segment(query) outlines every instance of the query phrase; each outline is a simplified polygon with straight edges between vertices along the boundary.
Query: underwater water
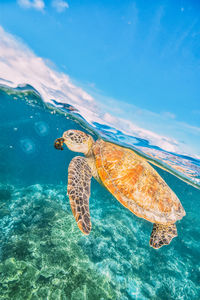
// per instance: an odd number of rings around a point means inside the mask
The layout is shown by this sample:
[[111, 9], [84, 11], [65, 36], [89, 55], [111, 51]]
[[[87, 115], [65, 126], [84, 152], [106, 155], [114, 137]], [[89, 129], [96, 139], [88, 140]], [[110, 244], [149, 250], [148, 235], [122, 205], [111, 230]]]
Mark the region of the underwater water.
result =
[[[124, 299], [200, 299], [200, 228], [199, 224], [200, 198], [200, 190], [193, 185], [199, 185], [199, 160], [167, 152], [157, 148], [149, 145], [148, 141], [139, 139], [135, 136], [126, 136], [121, 132], [99, 123], [92, 127], [74, 107], [54, 101], [51, 106], [47, 107], [37, 92], [30, 87], [18, 89], [7, 88], [2, 86], [0, 90], [0, 130], [1, 134], [0, 149], [1, 156], [0, 167], [0, 299]], [[56, 151], [53, 146], [55, 139], [62, 136], [62, 132], [69, 129], [78, 129], [90, 133], [96, 139], [100, 136], [107, 139], [140, 151], [145, 148], [143, 155], [155, 159], [157, 154], [163, 165], [168, 162], [169, 172], [153, 165], [179, 198], [186, 212], [186, 216], [177, 223], [178, 235], [169, 245], [156, 250], [149, 246], [149, 240], [153, 224], [143, 219], [138, 218], [125, 208], [106, 190], [93, 179], [91, 185], [90, 208], [92, 230], [89, 236], [84, 236], [78, 228], [72, 214], [66, 190], [68, 164], [76, 154], [65, 147], [64, 151]], [[192, 184], [180, 180], [181, 177]]]

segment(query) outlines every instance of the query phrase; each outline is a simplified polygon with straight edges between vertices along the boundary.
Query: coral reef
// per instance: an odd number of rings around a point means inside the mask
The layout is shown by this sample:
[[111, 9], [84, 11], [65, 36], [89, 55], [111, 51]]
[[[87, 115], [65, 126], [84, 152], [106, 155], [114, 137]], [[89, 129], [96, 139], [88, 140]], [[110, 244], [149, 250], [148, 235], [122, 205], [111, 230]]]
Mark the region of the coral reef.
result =
[[102, 187], [93, 181], [90, 203], [90, 210], [92, 221], [92, 230], [90, 236], [84, 236], [79, 230], [73, 217], [66, 193], [66, 186], [60, 185], [42, 185], [38, 184], [25, 187], [20, 187], [5, 185], [0, 186], [0, 212], [1, 216], [0, 229], [0, 289], [2, 299], [78, 299], [119, 299], [123, 300], [132, 299], [198, 299], [200, 292], [198, 280], [199, 268], [199, 234], [195, 224], [198, 220], [194, 219], [193, 228], [191, 228], [192, 214], [178, 225], [179, 235], [168, 247], [164, 247], [157, 251], [148, 246], [152, 224], [136, 217], [123, 207]]

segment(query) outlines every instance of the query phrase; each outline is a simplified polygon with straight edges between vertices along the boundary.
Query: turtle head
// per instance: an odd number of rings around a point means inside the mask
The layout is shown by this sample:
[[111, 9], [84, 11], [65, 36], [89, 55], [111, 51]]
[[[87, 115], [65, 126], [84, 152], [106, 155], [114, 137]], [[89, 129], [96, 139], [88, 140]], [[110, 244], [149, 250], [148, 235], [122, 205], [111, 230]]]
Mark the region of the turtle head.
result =
[[57, 138], [54, 144], [54, 145], [56, 149], [63, 150], [63, 143], [65, 143], [68, 148], [73, 151], [77, 152], [81, 152], [85, 154], [88, 154], [94, 142], [93, 138], [89, 135], [81, 131], [77, 130], [69, 130], [64, 132], [62, 138]]

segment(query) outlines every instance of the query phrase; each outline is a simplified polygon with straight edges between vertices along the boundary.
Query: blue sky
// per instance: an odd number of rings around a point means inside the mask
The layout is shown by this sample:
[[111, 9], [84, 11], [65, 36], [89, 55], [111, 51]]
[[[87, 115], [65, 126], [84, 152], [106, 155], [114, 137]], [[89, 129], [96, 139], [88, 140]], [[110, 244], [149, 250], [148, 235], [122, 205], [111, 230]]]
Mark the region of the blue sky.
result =
[[[154, 113], [163, 118], [162, 132], [166, 134], [172, 122], [185, 123], [198, 129], [200, 124], [200, 1], [146, 1], [142, 0], [130, 1], [93, 1], [70, 1], [56, 0], [52, 1], [34, 0], [0, 1], [0, 24], [5, 30], [18, 37], [34, 51], [37, 55], [53, 62], [58, 69], [66, 73], [88, 91], [105, 101], [109, 99], [116, 99], [127, 104], [131, 104], [153, 114], [143, 116], [149, 119], [150, 129], [156, 130], [156, 124], [153, 120]], [[137, 121], [139, 125], [145, 125], [144, 120]]]

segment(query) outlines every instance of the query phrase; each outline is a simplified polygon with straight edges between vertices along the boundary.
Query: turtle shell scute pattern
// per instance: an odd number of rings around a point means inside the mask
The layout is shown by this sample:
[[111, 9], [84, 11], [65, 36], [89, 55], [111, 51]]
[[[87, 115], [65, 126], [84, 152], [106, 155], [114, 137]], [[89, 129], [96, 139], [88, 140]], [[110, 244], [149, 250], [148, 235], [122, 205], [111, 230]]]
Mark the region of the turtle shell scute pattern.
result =
[[98, 140], [94, 146], [93, 150], [96, 160], [96, 167], [101, 180], [105, 186], [122, 204], [136, 215], [154, 223], [169, 224], [174, 223], [185, 215], [185, 212], [178, 198], [161, 177], [149, 163], [143, 158], [138, 155], [133, 151], [129, 149], [121, 147], [112, 143], [106, 142], [102, 140]]

